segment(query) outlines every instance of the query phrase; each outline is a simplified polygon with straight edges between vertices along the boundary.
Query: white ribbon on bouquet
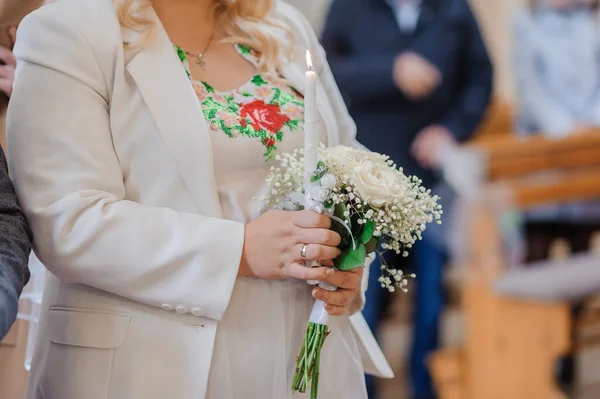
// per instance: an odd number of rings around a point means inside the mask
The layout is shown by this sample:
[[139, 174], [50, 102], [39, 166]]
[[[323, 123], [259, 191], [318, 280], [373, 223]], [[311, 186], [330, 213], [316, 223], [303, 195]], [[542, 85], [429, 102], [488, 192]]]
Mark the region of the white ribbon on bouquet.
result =
[[[326, 209], [322, 203], [322, 202], [315, 200], [311, 194], [311, 189], [318, 186], [311, 184], [306, 192], [304, 199], [305, 203], [304, 204], [305, 209], [309, 209], [319, 213], [323, 213], [330, 217], [333, 220], [341, 224], [350, 234], [352, 241], [353, 249], [357, 248], [350, 226], [342, 219], [334, 215], [332, 209]], [[309, 318], [309, 322], [324, 325], [328, 325], [328, 314], [325, 308], [325, 303], [316, 298]], [[317, 285], [321, 288], [328, 291], [336, 291], [338, 287], [324, 281], [313, 280], [309, 280], [306, 282], [310, 285]], [[322, 265], [317, 261], [305, 261], [304, 263], [306, 267], [319, 267]]]

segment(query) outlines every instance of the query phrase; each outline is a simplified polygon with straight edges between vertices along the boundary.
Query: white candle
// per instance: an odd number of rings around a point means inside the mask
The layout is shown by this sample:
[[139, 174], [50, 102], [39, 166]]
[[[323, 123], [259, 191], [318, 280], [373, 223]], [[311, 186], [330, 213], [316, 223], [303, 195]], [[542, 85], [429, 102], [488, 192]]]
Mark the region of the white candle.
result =
[[308, 189], [312, 173], [316, 170], [318, 161], [318, 137], [317, 116], [316, 87], [317, 77], [313, 68], [310, 51], [306, 50], [306, 58], [308, 70], [306, 72], [306, 86], [304, 98], [304, 125], [305, 143], [304, 147], [305, 155], [305, 170], [306, 180], [305, 189]]

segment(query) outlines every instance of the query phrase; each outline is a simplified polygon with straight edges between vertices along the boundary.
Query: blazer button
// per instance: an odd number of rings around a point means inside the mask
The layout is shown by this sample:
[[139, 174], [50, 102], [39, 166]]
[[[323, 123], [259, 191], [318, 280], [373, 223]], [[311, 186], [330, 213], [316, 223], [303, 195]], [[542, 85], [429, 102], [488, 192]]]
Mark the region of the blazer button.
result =
[[189, 310], [185, 307], [181, 305], [180, 305], [175, 308], [176, 312], [181, 313], [179, 314], [184, 314], [189, 312]]
[[167, 304], [162, 304], [161, 307], [163, 310], [170, 311], [174, 310], [173, 309], [173, 307], [171, 305]]
[[193, 308], [195, 309], [192, 309], [191, 313], [195, 316], [201, 317], [205, 315], [204, 314], [203, 310], [198, 308]]

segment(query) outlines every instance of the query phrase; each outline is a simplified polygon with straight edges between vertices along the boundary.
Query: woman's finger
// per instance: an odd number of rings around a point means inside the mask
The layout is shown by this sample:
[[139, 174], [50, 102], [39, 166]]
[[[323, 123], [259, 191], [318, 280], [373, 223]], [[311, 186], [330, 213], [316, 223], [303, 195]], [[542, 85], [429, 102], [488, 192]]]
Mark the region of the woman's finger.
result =
[[293, 222], [296, 226], [304, 228], [310, 228], [329, 229], [331, 226], [331, 220], [328, 216], [316, 212], [311, 210], [304, 210], [302, 211], [295, 212], [293, 219]]
[[9, 79], [2, 77], [0, 77], [0, 92], [6, 94], [9, 98], [12, 94], [13, 84], [13, 79]]
[[325, 290], [319, 287], [315, 287], [312, 293], [313, 297], [322, 301], [330, 305], [339, 306], [346, 306], [352, 301], [355, 296], [357, 292], [356, 290], [339, 289], [335, 291], [331, 291]]
[[326, 309], [327, 313], [333, 316], [339, 316], [343, 315], [346, 311], [346, 307], [344, 306], [337, 306], [326, 304], [325, 307], [325, 311]]
[[1, 46], [0, 47], [0, 60], [2, 60], [6, 65], [11, 66], [14, 68], [16, 67], [16, 59], [11, 50], [5, 47]]
[[339, 245], [341, 241], [341, 236], [336, 232], [328, 229], [322, 228], [296, 228], [295, 242], [300, 244], [305, 243], [318, 244], [330, 246], [334, 247]]
[[335, 286], [343, 289], [358, 290], [361, 285], [363, 272], [364, 268], [359, 268], [349, 271], [343, 271], [337, 270], [329, 276], [323, 281], [325, 281]]
[[[340, 255], [341, 251], [337, 247], [321, 245], [317, 244], [298, 244], [290, 249], [291, 253], [288, 254], [291, 260], [301, 262], [305, 260], [316, 261], [324, 261], [334, 259]], [[303, 249], [305, 245], [306, 245], [304, 252], [305, 257], [303, 257]]]
[[319, 267], [311, 268], [307, 267], [299, 263], [293, 262], [284, 265], [282, 269], [283, 277], [288, 278], [293, 278], [301, 280], [321, 280], [325, 279], [328, 275], [332, 273], [331, 269], [326, 267]]

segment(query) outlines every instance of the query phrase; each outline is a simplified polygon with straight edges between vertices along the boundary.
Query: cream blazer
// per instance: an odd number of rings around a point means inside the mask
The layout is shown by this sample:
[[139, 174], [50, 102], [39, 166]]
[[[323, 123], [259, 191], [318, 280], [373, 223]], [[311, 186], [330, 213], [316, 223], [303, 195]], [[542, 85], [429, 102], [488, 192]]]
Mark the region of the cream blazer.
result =
[[[38, 344], [30, 376], [28, 398], [63, 399], [124, 398], [128, 399], [205, 398], [217, 325], [227, 307], [236, 276], [244, 241], [244, 224], [222, 219], [217, 195], [209, 135], [198, 100], [167, 35], [152, 10], [158, 28], [153, 39], [142, 50], [124, 51], [123, 42], [135, 41], [137, 34], [119, 26], [111, 0], [61, 0], [33, 12], [21, 22], [15, 53], [18, 59], [17, 76], [8, 114], [8, 141], [10, 165], [20, 199], [35, 234], [35, 252], [52, 274], [46, 283]], [[355, 128], [333, 79], [323, 51], [305, 18], [293, 6], [278, 4], [276, 14], [290, 25], [294, 35], [295, 62], [287, 62], [282, 72], [300, 92], [304, 91], [304, 49], [312, 50], [320, 82], [318, 89], [318, 107], [330, 145], [354, 143]], [[352, 317], [367, 372], [391, 377], [391, 371], [359, 313]]]

